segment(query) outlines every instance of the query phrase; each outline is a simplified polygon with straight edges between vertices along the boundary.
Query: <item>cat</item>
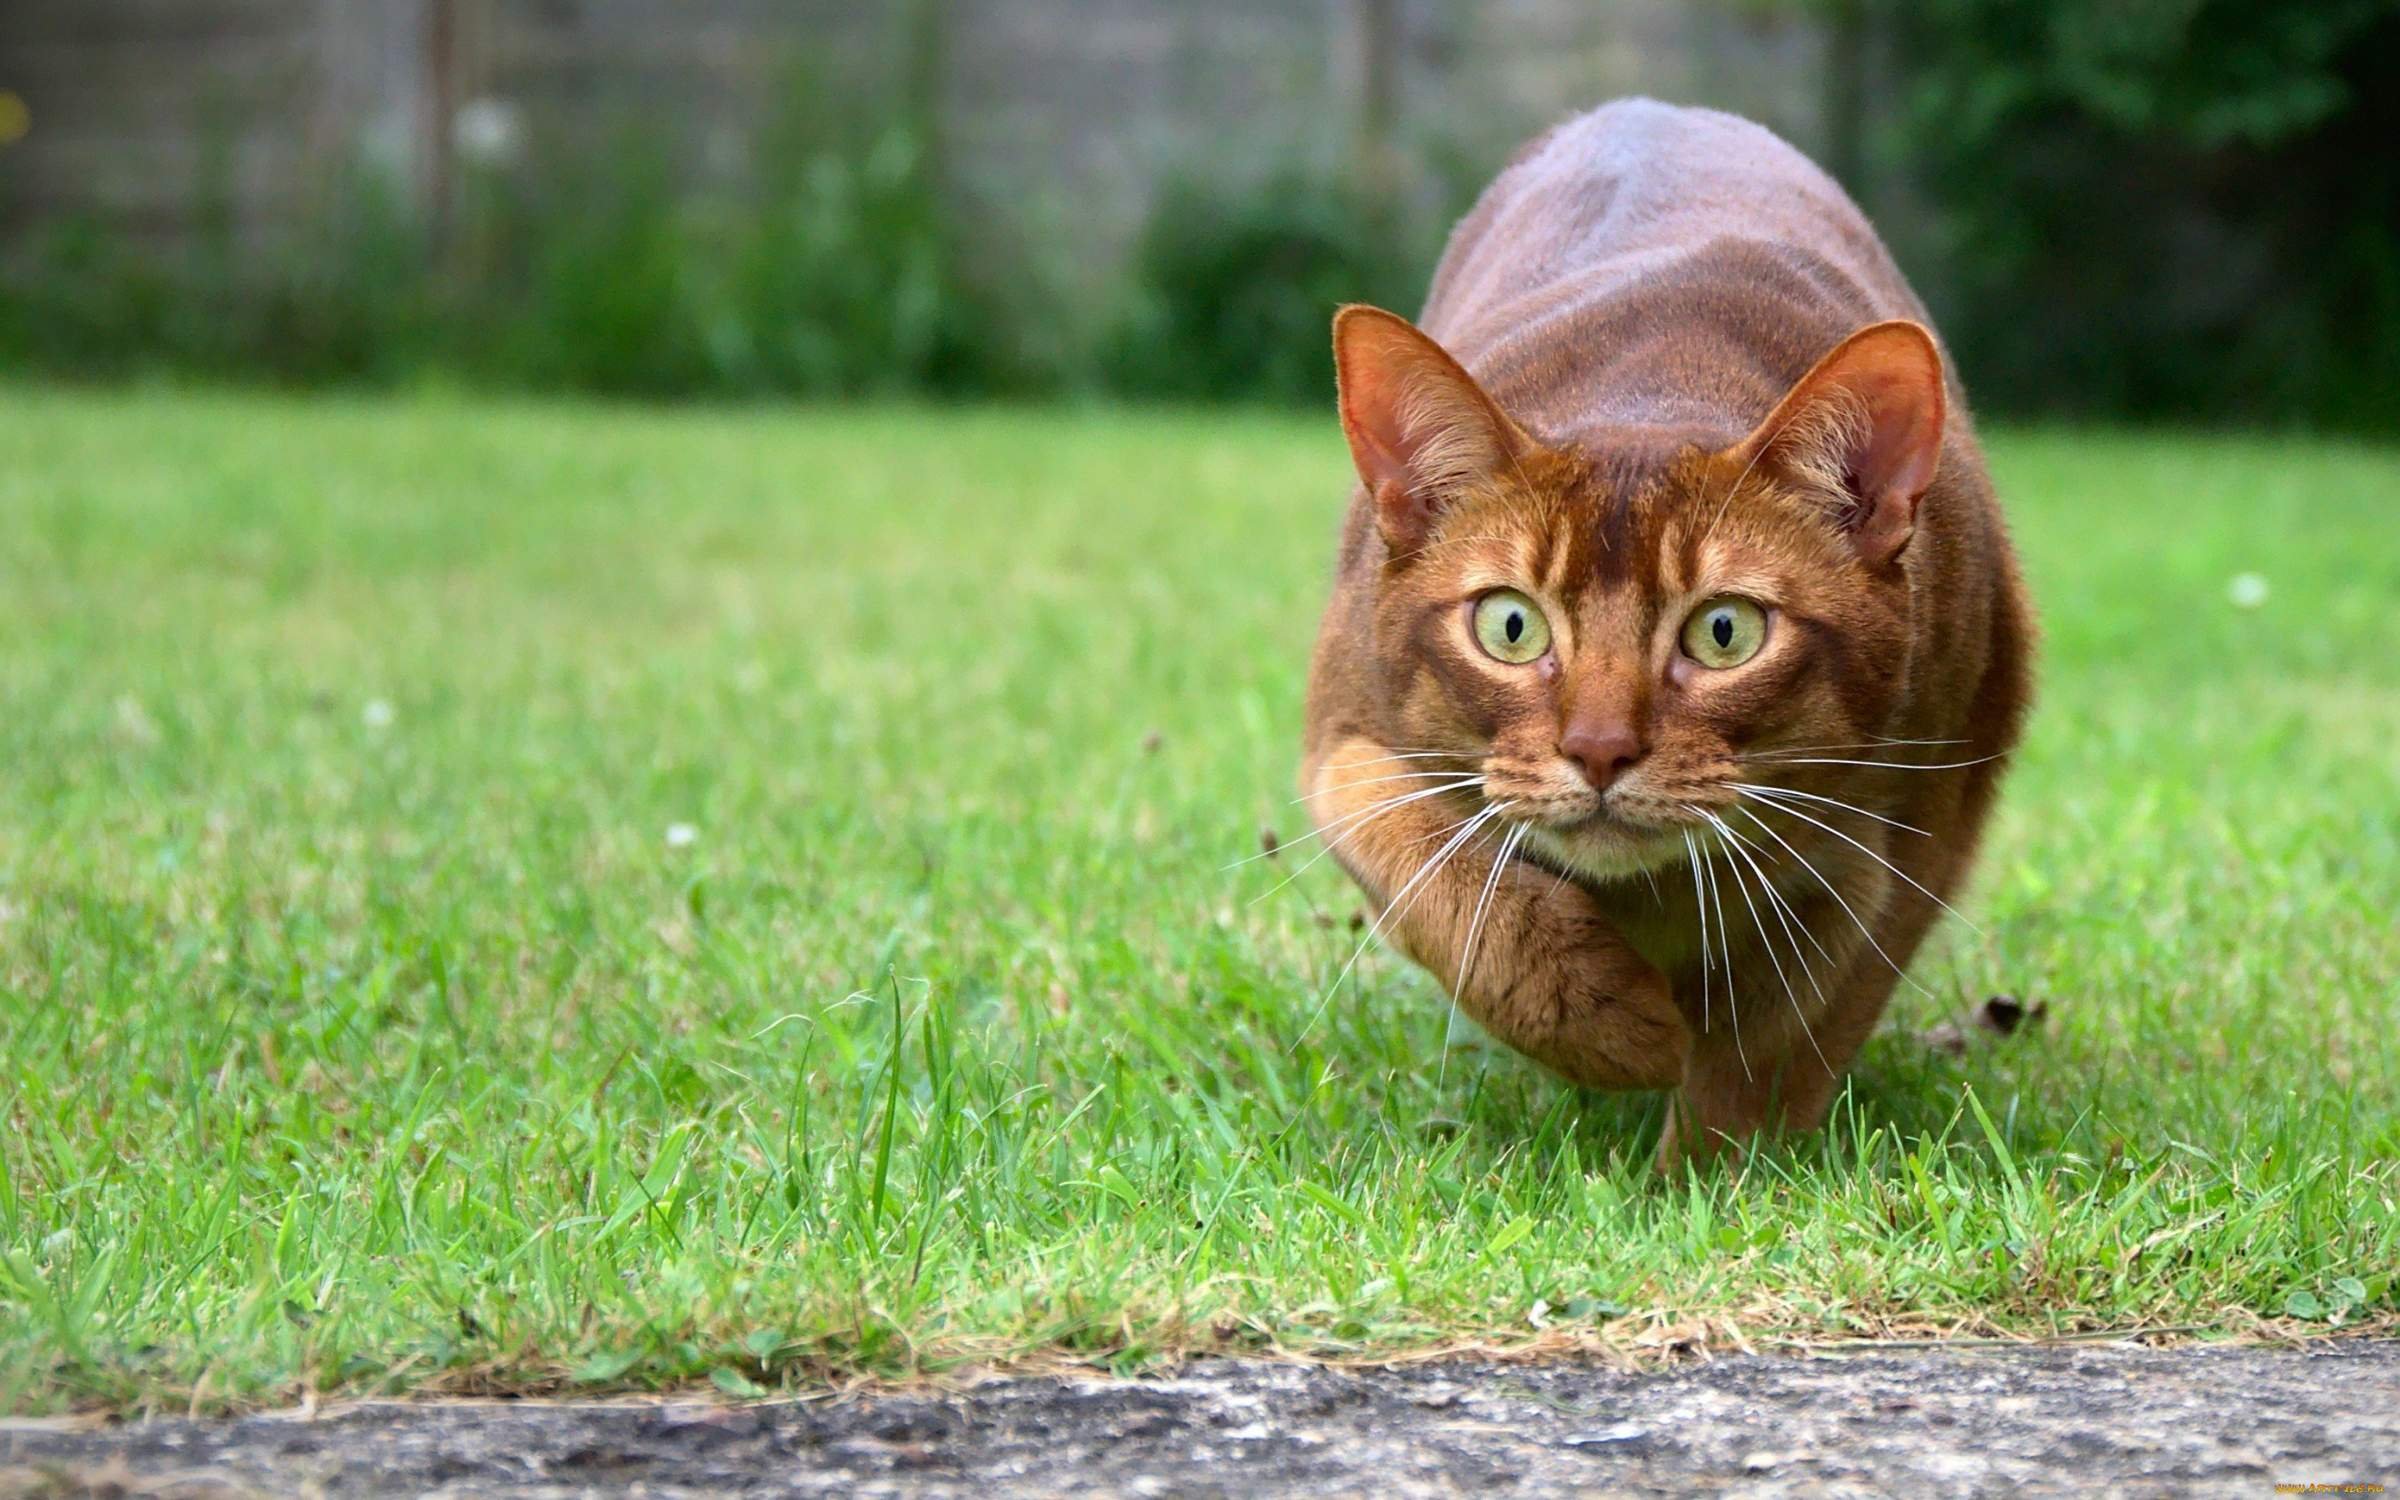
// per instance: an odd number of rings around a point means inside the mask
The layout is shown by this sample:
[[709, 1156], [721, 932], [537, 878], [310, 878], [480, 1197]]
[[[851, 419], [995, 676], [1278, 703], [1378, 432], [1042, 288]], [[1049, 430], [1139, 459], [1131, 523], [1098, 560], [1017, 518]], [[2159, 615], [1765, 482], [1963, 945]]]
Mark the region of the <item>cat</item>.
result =
[[1929, 927], [1962, 884], [2029, 704], [2035, 623], [1960, 388], [1925, 311], [1861, 212], [1829, 177], [1764, 127], [1711, 111], [1624, 99], [1567, 121], [1522, 147], [1451, 234], [1419, 322], [1357, 304], [1334, 319], [1338, 413], [1358, 475], [1310, 671], [1301, 789], [1320, 837], [1380, 911], [1374, 930], [1431, 972], [1485, 1031], [1576, 1085], [1678, 1092], [1656, 1159], [1663, 1168], [1780, 1130], [1815, 1127]]

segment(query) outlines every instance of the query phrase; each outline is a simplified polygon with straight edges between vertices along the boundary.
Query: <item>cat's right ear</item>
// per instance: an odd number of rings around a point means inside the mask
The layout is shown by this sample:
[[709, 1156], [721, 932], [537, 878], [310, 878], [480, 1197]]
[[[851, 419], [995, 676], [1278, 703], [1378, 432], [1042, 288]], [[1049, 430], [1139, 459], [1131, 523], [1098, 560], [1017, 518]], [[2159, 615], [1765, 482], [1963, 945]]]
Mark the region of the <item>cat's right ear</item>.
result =
[[1768, 457], [1813, 491], [1840, 501], [1842, 522], [1860, 556], [1877, 565], [1889, 563], [1911, 539], [1919, 502], [1936, 473], [1945, 436], [1946, 398], [1942, 357], [1930, 333], [1918, 323], [1896, 320], [1870, 325], [1843, 340], [1804, 376], [1734, 454], [1746, 466]]
[[1389, 549], [1398, 554], [1421, 546], [1443, 509], [1470, 488], [1520, 461], [1534, 444], [1441, 346], [1404, 318], [1372, 306], [1350, 305], [1337, 312], [1333, 326], [1340, 419], [1359, 475], [1375, 504], [1379, 528]]

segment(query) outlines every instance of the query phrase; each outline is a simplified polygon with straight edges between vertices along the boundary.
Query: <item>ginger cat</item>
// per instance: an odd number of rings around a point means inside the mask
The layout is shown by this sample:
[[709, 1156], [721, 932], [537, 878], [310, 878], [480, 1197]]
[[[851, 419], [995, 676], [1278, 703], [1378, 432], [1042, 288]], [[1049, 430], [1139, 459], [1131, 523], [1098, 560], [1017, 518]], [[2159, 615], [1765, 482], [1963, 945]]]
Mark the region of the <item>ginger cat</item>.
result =
[[1933, 920], [1961, 885], [2029, 702], [2033, 617], [1963, 401], [1920, 305], [1861, 213], [1833, 181], [1763, 127], [1712, 112], [1631, 99], [1565, 122], [1520, 151], [1453, 233], [1418, 327], [1389, 312], [1353, 305], [1334, 320], [1340, 419], [1359, 475], [1312, 664], [1302, 782], [1319, 834], [1383, 913], [1378, 929], [1429, 970], [1488, 1032], [1579, 1086], [1682, 1091], [1658, 1155], [1662, 1167], [1778, 1127], [1814, 1127]]

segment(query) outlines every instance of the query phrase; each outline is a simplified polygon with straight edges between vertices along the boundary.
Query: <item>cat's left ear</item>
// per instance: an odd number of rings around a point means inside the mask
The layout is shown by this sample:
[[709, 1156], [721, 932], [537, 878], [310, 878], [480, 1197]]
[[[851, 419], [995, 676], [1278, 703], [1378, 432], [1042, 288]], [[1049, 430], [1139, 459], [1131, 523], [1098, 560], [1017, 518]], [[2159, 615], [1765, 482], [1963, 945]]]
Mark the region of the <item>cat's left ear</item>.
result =
[[1880, 565], [1898, 554], [1912, 535], [1918, 503], [1934, 477], [1943, 440], [1946, 400], [1941, 356], [1930, 334], [1918, 323], [1895, 319], [1854, 332], [1816, 364], [1733, 453], [1746, 465], [1763, 459], [1804, 485], [1842, 498], [1843, 521], [1861, 558]]
[[1375, 503], [1379, 529], [1394, 554], [1420, 547], [1442, 510], [1473, 486], [1520, 462], [1536, 444], [1438, 343], [1401, 316], [1366, 305], [1341, 308], [1333, 325], [1340, 418], [1360, 477]]

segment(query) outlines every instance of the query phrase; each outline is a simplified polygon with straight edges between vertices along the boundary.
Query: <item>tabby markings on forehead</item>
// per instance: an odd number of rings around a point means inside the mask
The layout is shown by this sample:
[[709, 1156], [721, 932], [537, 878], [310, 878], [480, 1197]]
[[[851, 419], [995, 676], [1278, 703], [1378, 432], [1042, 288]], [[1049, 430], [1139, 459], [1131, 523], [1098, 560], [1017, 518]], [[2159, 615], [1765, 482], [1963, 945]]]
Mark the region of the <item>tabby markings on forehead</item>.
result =
[[1699, 574], [1689, 588], [1677, 592], [1698, 593], [1700, 581], [1706, 580], [1706, 596], [1736, 595], [1764, 602], [1773, 602], [1780, 591], [1773, 578], [1752, 568], [1742, 568], [1735, 565], [1731, 548], [1712, 536], [1705, 540], [1701, 549]]
[[1571, 524], [1565, 515], [1554, 516], [1552, 529], [1545, 536], [1546, 545], [1542, 552], [1543, 574], [1540, 585], [1553, 597], [1561, 597], [1565, 593], [1570, 563], [1573, 554]]
[[1691, 528], [1687, 520], [1679, 516], [1669, 516], [1660, 525], [1654, 550], [1656, 561], [1654, 574], [1660, 599], [1671, 599], [1688, 594], [1697, 584], [1690, 540]]

